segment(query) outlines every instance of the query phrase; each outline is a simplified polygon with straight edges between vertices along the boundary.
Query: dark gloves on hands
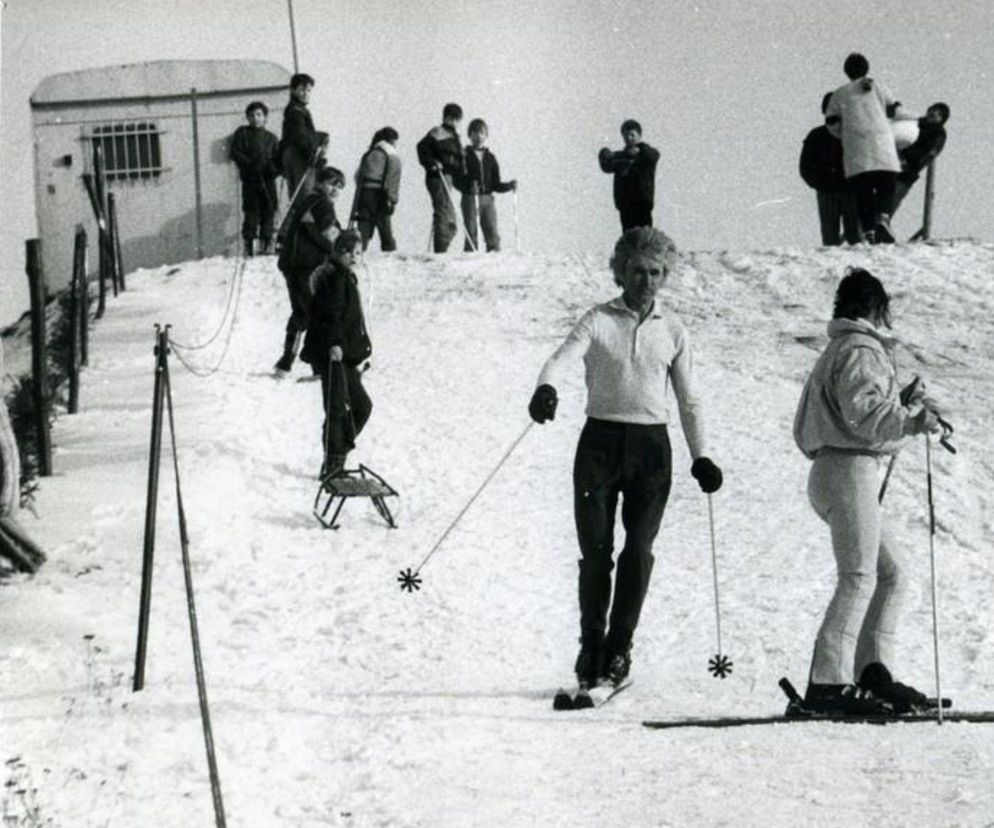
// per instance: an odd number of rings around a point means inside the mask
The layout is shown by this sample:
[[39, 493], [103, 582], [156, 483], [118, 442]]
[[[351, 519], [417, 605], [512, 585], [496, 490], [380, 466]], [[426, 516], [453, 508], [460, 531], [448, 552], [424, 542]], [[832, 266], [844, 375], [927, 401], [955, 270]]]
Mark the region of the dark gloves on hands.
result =
[[554, 418], [557, 405], [557, 393], [554, 387], [546, 383], [536, 388], [530, 401], [528, 408], [529, 414], [535, 422], [541, 424]]
[[693, 461], [691, 469], [691, 474], [698, 482], [703, 492], [710, 494], [720, 489], [723, 481], [722, 473], [719, 467], [706, 457], [700, 457]]

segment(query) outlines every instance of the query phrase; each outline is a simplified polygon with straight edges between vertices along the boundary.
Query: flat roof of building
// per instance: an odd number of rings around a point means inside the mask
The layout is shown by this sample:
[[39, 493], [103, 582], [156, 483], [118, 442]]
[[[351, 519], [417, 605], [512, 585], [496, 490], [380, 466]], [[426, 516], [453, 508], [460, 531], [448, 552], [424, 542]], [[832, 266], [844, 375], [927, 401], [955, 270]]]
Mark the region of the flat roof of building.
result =
[[50, 75], [39, 83], [30, 99], [32, 108], [59, 107], [129, 100], [172, 99], [189, 96], [194, 87], [200, 95], [211, 95], [258, 91], [288, 86], [291, 73], [273, 61], [247, 60], [164, 60], [102, 67]]

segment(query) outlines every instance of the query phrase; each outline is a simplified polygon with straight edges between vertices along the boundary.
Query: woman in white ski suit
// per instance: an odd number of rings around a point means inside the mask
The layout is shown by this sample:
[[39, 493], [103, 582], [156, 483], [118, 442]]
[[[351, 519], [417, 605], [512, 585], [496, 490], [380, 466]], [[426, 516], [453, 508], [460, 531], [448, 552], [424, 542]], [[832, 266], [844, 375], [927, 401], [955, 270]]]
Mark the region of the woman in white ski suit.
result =
[[839, 580], [816, 639], [810, 677], [810, 686], [849, 686], [869, 663], [892, 664], [897, 620], [904, 588], [903, 553], [886, 528], [878, 498], [882, 460], [898, 451], [907, 436], [939, 428], [929, 402], [917, 396], [908, 404], [922, 409], [916, 414], [903, 404], [892, 351], [895, 341], [883, 335], [880, 328], [889, 325], [888, 297], [879, 281], [865, 270], [855, 269], [842, 279], [836, 294], [834, 318], [828, 325], [829, 343], [807, 379], [794, 420], [794, 439], [804, 455], [813, 460], [808, 483], [808, 497], [817, 515], [829, 525]]

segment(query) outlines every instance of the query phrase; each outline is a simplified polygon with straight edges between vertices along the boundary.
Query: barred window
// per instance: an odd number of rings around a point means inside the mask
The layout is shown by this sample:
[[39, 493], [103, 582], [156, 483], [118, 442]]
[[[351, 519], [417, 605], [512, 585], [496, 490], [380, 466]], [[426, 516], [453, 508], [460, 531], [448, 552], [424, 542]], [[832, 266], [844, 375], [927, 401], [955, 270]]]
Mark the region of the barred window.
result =
[[142, 121], [94, 127], [90, 137], [94, 147], [99, 147], [102, 155], [105, 176], [107, 181], [157, 178], [163, 171], [160, 146], [160, 132], [154, 123]]

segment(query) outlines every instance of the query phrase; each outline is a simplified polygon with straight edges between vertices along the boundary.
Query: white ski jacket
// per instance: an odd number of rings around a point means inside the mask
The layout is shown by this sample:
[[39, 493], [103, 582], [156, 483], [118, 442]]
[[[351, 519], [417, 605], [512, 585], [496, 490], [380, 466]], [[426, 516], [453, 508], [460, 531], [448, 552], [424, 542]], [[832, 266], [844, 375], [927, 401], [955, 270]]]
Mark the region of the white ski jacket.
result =
[[887, 111], [888, 107], [897, 106], [897, 102], [888, 87], [868, 78], [860, 78], [844, 85], [833, 92], [825, 114], [827, 122], [837, 115], [839, 122], [828, 124], [829, 131], [842, 141], [844, 171], [847, 178], [863, 173], [874, 171], [901, 172], [901, 166], [898, 158], [894, 134]]
[[809, 459], [813, 459], [819, 450], [826, 447], [877, 454], [893, 454], [900, 448], [905, 438], [905, 422], [911, 414], [900, 402], [900, 393], [892, 351], [896, 340], [884, 337], [869, 320], [833, 319], [828, 326], [829, 344], [818, 359], [805, 384], [794, 419], [793, 432], [796, 444]]
[[554, 385], [566, 366], [573, 364], [578, 357], [583, 357], [587, 390], [586, 414], [595, 419], [638, 424], [664, 424], [668, 422], [668, 387], [672, 384], [685, 437], [692, 457], [696, 459], [706, 454], [705, 437], [699, 401], [693, 385], [693, 362], [688, 333], [680, 320], [672, 314], [662, 312], [657, 302], [642, 322], [620, 297], [587, 311], [542, 368], [536, 385]]

